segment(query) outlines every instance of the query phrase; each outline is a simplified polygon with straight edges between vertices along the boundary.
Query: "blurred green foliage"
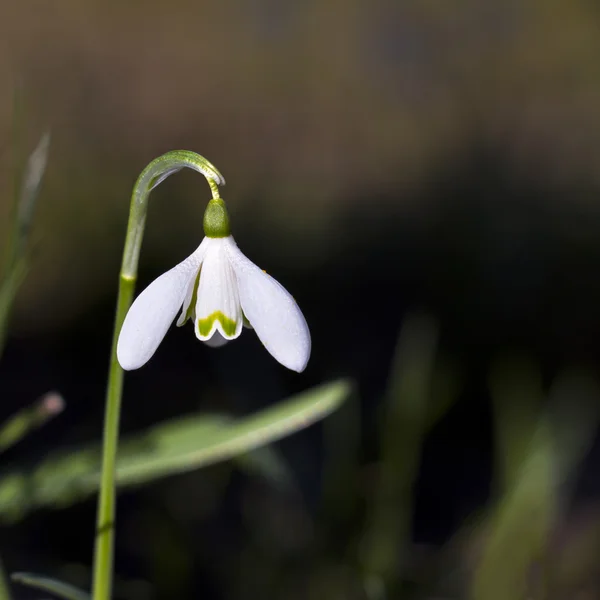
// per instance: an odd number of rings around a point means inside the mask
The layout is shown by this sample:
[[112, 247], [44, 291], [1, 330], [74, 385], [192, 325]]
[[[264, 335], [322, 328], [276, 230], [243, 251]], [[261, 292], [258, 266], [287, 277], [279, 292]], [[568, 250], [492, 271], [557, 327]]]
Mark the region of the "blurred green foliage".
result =
[[[249, 451], [270, 443], [307, 426], [331, 413], [348, 397], [351, 387], [348, 381], [339, 381], [314, 388], [249, 417], [234, 419], [226, 415], [204, 415], [183, 417], [175, 421], [160, 424], [131, 439], [124, 439], [120, 444], [117, 465], [117, 486], [122, 487], [147, 483], [155, 479], [199, 468], [219, 461], [240, 457], [241, 465], [263, 473], [276, 483], [285, 483], [286, 471], [276, 455], [263, 449], [262, 454], [243, 456]], [[96, 491], [99, 483], [100, 447], [79, 448], [51, 453], [31, 470], [15, 471], [0, 475], [0, 518], [14, 520], [23, 518], [29, 511], [47, 506], [64, 507]]]
[[[329, 418], [326, 446], [331, 449], [325, 471], [333, 477], [323, 489], [323, 509], [312, 526], [298, 565], [268, 550], [269, 521], [278, 513], [263, 513], [245, 541], [241, 559], [239, 580], [223, 583], [230, 597], [306, 598], [418, 598], [445, 597], [485, 600], [509, 598], [543, 600], [557, 598], [555, 590], [578, 589], [595, 569], [593, 562], [583, 571], [575, 557], [596, 542], [595, 534], [574, 540], [557, 554], [551, 539], [563, 521], [573, 473], [588, 447], [598, 419], [598, 384], [584, 371], [565, 371], [551, 387], [546, 400], [537, 366], [528, 359], [514, 358], [497, 362], [490, 376], [496, 428], [496, 486], [491, 505], [443, 548], [430, 552], [423, 562], [415, 561], [416, 548], [411, 539], [414, 486], [424, 435], [453, 403], [453, 396], [440, 402], [434, 382], [445, 372], [443, 381], [450, 381], [436, 350], [437, 326], [428, 316], [414, 315], [406, 318], [399, 340], [383, 407], [381, 456], [370, 489], [353, 484], [363, 467], [355, 459], [347, 462], [355, 442], [342, 439], [359, 426], [354, 397]], [[238, 420], [222, 415], [187, 416], [155, 427], [121, 443], [118, 467], [119, 486], [137, 485], [240, 455], [242, 469], [250, 464], [274, 484], [292, 492], [287, 466], [273, 449], [255, 459], [249, 449], [267, 444], [334, 411], [352, 391], [347, 382], [341, 381], [316, 388], [258, 414]], [[97, 484], [98, 448], [53, 452], [36, 467], [4, 474], [0, 479], [0, 513], [3, 519], [21, 519], [26, 512], [46, 506], [64, 507], [95, 490]], [[36, 586], [47, 579], [18, 575], [17, 580]], [[61, 583], [51, 580], [48, 590]], [[356, 510], [363, 502], [366, 510]]]
[[90, 595], [83, 592], [67, 584], [49, 578], [41, 577], [28, 573], [15, 573], [10, 577], [14, 582], [18, 583], [53, 594], [55, 596], [69, 600], [90, 600]]

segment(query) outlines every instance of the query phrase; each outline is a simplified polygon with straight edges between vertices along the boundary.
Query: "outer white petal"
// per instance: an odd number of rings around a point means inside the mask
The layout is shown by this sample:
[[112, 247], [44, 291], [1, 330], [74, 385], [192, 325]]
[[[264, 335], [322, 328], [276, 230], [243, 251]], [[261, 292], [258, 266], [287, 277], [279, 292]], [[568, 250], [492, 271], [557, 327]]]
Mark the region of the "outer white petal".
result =
[[183, 302], [190, 280], [194, 279], [201, 264], [206, 244], [206, 238], [191, 256], [155, 280], [137, 297], [128, 312], [120, 332], [117, 347], [117, 358], [122, 368], [126, 370], [136, 369], [144, 365], [153, 355], [174, 319]]
[[227, 238], [211, 238], [208, 243], [199, 280], [195, 313], [195, 326], [196, 336], [203, 341], [210, 340], [217, 331], [226, 340], [235, 339], [241, 334], [243, 323], [243, 318], [235, 274], [229, 261], [225, 249]]
[[277, 281], [257, 267], [240, 251], [232, 237], [225, 238], [227, 254], [236, 275], [242, 309], [263, 344], [275, 359], [288, 368], [301, 373], [305, 368], [311, 353], [311, 338], [307, 323], [295, 300]]

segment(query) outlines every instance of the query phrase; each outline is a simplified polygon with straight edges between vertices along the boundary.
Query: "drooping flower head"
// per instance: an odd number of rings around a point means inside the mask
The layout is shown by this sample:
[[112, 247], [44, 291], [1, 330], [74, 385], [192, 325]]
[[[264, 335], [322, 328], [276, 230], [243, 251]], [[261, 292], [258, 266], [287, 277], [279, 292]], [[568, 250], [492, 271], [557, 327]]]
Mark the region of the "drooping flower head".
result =
[[306, 320], [292, 296], [273, 278], [254, 264], [240, 251], [231, 234], [228, 213], [222, 198], [215, 198], [209, 202], [204, 215], [204, 238], [198, 248], [186, 259], [151, 283], [135, 300], [126, 316], [118, 339], [117, 356], [121, 367], [126, 370], [134, 370], [144, 365], [154, 354], [180, 310], [177, 326], [181, 326], [191, 319], [198, 339], [214, 347], [223, 345], [241, 334], [243, 325], [253, 328], [268, 352], [285, 367], [301, 373], [305, 368], [311, 352], [311, 339]]

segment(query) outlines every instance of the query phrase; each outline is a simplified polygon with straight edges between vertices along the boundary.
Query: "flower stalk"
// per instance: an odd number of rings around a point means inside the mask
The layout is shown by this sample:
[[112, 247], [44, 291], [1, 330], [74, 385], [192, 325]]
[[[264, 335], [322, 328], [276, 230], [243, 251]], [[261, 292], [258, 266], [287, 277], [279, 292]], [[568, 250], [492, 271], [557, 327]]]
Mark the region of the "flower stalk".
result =
[[226, 184], [224, 178], [212, 164], [200, 155], [189, 151], [178, 150], [169, 152], [152, 161], [139, 176], [133, 190], [119, 282], [119, 286], [105, 406], [101, 477], [97, 517], [97, 525], [94, 556], [93, 585], [93, 600], [111, 600], [114, 545], [115, 511], [116, 502], [115, 469], [118, 441], [123, 379], [123, 371], [117, 359], [117, 343], [123, 322], [132, 302], [136, 280], [150, 192], [170, 175], [186, 167], [202, 173], [207, 180], [214, 198], [219, 198], [218, 186]]

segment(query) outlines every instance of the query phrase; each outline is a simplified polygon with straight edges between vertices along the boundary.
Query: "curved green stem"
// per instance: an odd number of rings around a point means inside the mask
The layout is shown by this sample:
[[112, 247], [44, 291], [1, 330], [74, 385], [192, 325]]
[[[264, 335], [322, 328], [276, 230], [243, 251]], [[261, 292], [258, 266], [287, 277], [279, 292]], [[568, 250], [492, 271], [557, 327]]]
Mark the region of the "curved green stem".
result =
[[178, 150], [169, 152], [152, 161], [139, 176], [133, 190], [119, 283], [119, 287], [107, 388], [103, 438], [101, 479], [97, 518], [97, 526], [94, 557], [93, 600], [109, 600], [111, 595], [113, 560], [116, 492], [115, 487], [115, 465], [117, 452], [123, 378], [123, 372], [117, 360], [116, 351], [119, 332], [132, 301], [136, 281], [139, 258], [145, 225], [149, 193], [170, 175], [186, 167], [191, 168], [203, 174], [209, 183], [213, 198], [219, 198], [218, 185], [225, 185], [225, 179], [212, 164], [200, 155], [189, 151]]

